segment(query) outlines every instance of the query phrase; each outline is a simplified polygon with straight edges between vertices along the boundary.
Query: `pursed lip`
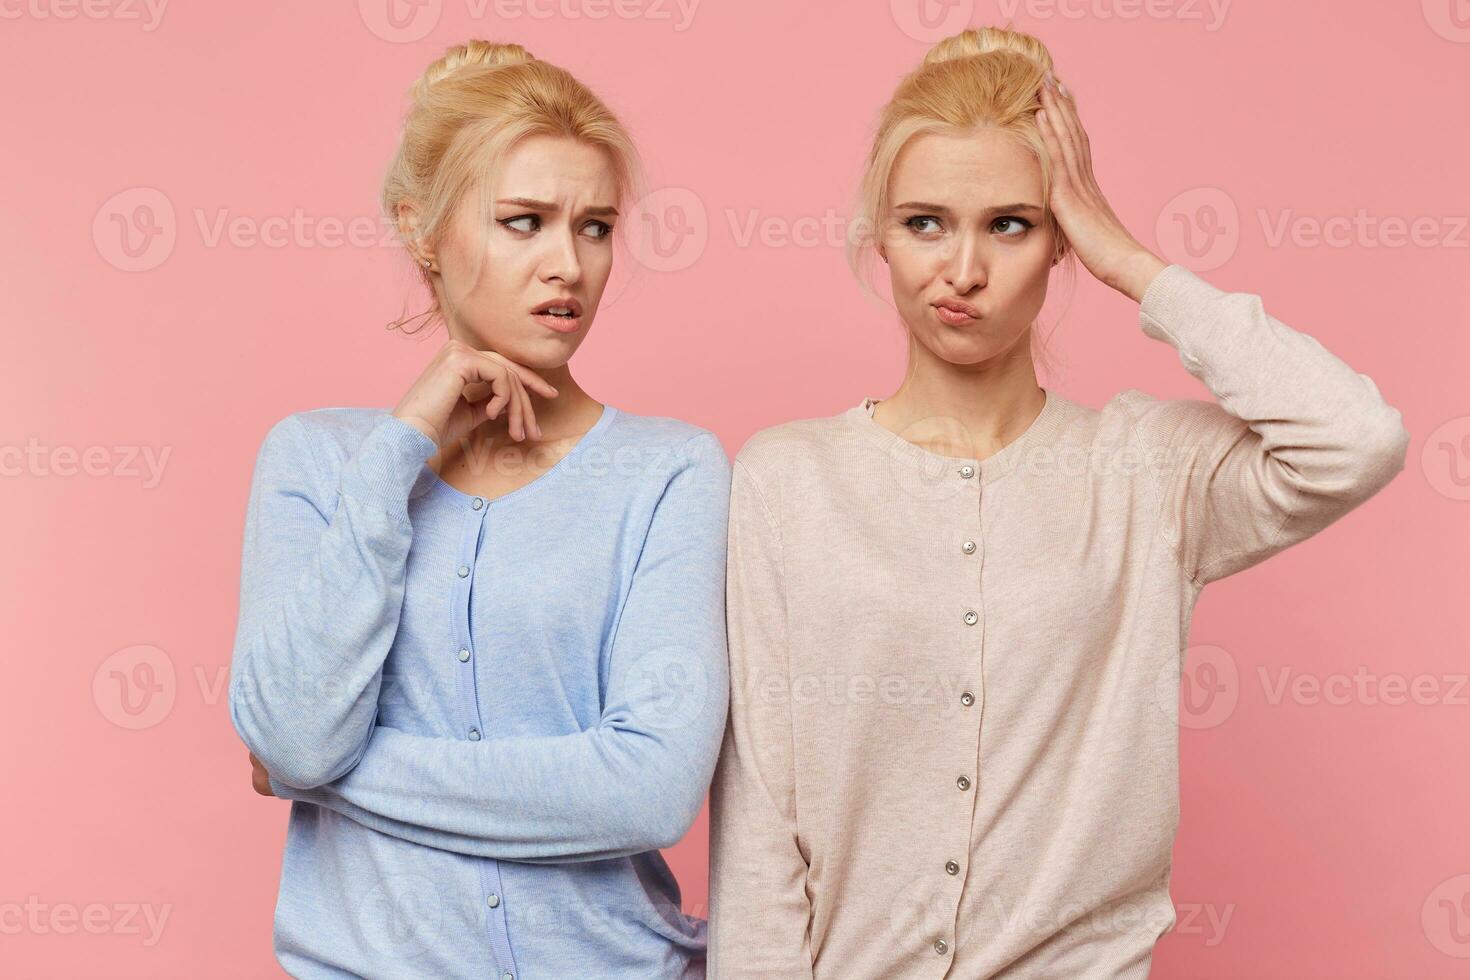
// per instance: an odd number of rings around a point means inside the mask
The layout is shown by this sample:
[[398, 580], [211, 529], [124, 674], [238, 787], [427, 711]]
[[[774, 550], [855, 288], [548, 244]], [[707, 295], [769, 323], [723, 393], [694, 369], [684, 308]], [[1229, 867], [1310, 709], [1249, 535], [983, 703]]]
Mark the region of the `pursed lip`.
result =
[[936, 307], [964, 314], [976, 319], [980, 318], [980, 313], [974, 306], [956, 298], [945, 298], [930, 304]]

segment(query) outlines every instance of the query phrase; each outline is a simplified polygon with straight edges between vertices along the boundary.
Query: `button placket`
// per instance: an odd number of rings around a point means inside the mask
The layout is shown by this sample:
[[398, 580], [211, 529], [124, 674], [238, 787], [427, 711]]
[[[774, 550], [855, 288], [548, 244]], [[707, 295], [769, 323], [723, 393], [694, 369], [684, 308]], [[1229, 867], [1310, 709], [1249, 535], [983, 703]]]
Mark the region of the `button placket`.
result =
[[[953, 930], [958, 919], [961, 895], [965, 886], [972, 842], [970, 835], [976, 798], [969, 790], [973, 784], [967, 767], [978, 764], [980, 748], [980, 712], [977, 707], [983, 700], [984, 625], [981, 612], [984, 600], [981, 590], [983, 559], [982, 514], [983, 484], [980, 465], [966, 462], [955, 469], [956, 478], [969, 483], [963, 495], [968, 504], [954, 538], [961, 581], [968, 584], [959, 613], [962, 645], [967, 652], [967, 676], [961, 679], [953, 696], [958, 702], [956, 717], [965, 736], [954, 743], [960, 752], [957, 760], [959, 773], [954, 777], [959, 815], [954, 843], [954, 856], [944, 862], [944, 873], [952, 880], [954, 891], [944, 892], [954, 900], [948, 907], [955, 917], [947, 929]], [[947, 958], [952, 952], [952, 930], [932, 938], [932, 947], [936, 955]]]
[[[491, 509], [485, 498], [477, 496], [462, 505], [465, 514], [459, 544], [459, 562], [451, 591], [452, 661], [456, 676], [459, 710], [459, 729], [469, 741], [480, 741], [484, 737], [475, 676], [476, 668], [473, 639], [470, 628], [470, 604], [475, 570], [486, 517]], [[514, 978], [517, 969], [509, 938], [506, 917], [506, 899], [498, 861], [485, 857], [478, 865], [491, 948], [501, 976]]]

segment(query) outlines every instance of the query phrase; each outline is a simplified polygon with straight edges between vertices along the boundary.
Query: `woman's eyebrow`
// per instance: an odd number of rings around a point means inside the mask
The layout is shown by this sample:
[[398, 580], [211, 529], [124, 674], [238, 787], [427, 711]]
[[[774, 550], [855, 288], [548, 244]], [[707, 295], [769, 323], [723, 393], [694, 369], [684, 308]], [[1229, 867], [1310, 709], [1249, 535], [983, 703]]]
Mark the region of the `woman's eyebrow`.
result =
[[[1038, 212], [1042, 210], [1038, 205], [1022, 202], [994, 206], [984, 209], [981, 213], [987, 216], [1006, 212], [1025, 211], [1034, 211]], [[947, 214], [951, 213], [950, 209], [943, 205], [925, 202], [906, 202], [895, 206], [895, 210], [911, 210]]]
[[[523, 207], [533, 210], [548, 212], [556, 212], [560, 210], [557, 203], [528, 198], [515, 197], [497, 200], [497, 204]], [[600, 205], [586, 208], [583, 213], [594, 216], [618, 216], [619, 212], [615, 207], [607, 205]]]

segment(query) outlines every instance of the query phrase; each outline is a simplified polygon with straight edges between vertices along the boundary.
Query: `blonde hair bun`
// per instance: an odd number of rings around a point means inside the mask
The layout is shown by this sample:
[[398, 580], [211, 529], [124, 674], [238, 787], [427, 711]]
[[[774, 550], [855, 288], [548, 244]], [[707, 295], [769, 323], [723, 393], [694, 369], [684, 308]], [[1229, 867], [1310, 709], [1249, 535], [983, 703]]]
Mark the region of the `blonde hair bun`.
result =
[[473, 39], [462, 44], [449, 47], [442, 56], [427, 67], [415, 87], [415, 94], [421, 94], [449, 75], [464, 68], [479, 67], [493, 67], [535, 61], [536, 57], [520, 44], [495, 42], [479, 39]]
[[984, 26], [976, 29], [969, 29], [935, 43], [926, 54], [921, 65], [925, 67], [953, 60], [979, 56], [998, 51], [1014, 53], [1026, 58], [1048, 71], [1054, 68], [1050, 52], [1040, 40], [1029, 34], [1004, 28]]

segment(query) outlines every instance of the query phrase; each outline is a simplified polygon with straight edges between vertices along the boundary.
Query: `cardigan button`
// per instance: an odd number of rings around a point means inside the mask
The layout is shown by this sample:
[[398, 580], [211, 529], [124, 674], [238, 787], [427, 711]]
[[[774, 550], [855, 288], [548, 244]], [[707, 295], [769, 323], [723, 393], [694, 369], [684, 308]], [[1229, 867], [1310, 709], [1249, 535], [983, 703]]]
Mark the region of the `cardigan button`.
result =
[[488, 896], [487, 903], [490, 908], [497, 908], [500, 903], [500, 898], [497, 894], [493, 893]]
[[470, 571], [469, 567], [466, 565], [461, 565], [458, 569], [458, 573], [459, 577], [463, 578], [468, 576]]
[[948, 945], [944, 939], [937, 939], [934, 944], [934, 949], [936, 953], [942, 956], [948, 952]]
[[976, 543], [972, 540], [967, 540], [962, 544], [962, 549], [965, 554], [973, 554], [976, 549]]
[[471, 656], [471, 652], [466, 648], [461, 648], [458, 652], [458, 658], [460, 662], [468, 662]]
[[967, 707], [972, 706], [975, 700], [973, 693], [967, 691], [962, 693], [960, 700], [962, 704]]
[[973, 610], [968, 610], [964, 616], [964, 622], [968, 625], [973, 625], [977, 623], [978, 619], [977, 613]]
[[472, 509], [477, 511], [483, 508], [484, 503], [481, 497], [475, 497], [472, 502]]
[[962, 775], [957, 778], [956, 783], [957, 786], [960, 791], [965, 791], [970, 788], [971, 782], [968, 777]]
[[957, 875], [960, 869], [960, 867], [957, 862], [952, 860], [947, 862], [945, 866], [946, 872], [950, 875]]
[[477, 741], [481, 739], [481, 734], [478, 728], [472, 728], [469, 729], [468, 736], [470, 740]]
[[964, 464], [958, 471], [962, 479], [970, 479], [974, 474], [974, 467], [968, 464]]

